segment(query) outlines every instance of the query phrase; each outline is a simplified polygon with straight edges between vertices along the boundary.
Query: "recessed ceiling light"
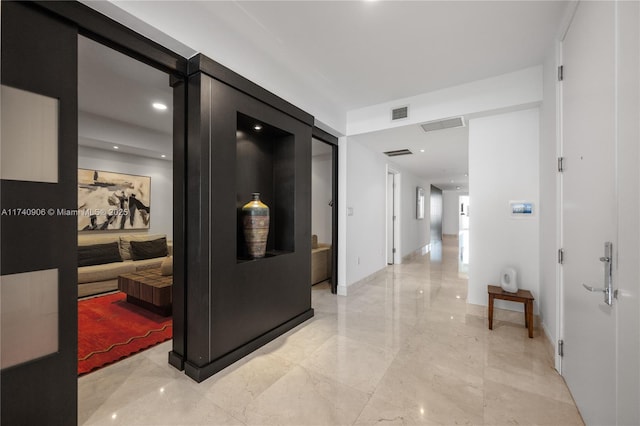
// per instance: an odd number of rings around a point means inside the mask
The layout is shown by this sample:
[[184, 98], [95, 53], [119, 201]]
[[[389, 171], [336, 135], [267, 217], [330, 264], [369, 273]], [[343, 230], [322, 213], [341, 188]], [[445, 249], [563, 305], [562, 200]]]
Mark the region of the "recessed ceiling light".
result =
[[167, 155], [163, 154], [162, 153], [161, 158], [166, 158], [166, 156]]
[[115, 150], [119, 149], [119, 146], [113, 146], [113, 149], [117, 149]]
[[454, 180], [450, 180], [450, 183], [454, 183]]
[[459, 190], [462, 188], [459, 186], [457, 186], [456, 189]]
[[420, 152], [423, 153], [426, 151], [424, 149], [420, 149]]
[[162, 111], [167, 110], [167, 105], [164, 104], [159, 102], [156, 102], [152, 104], [153, 108], [157, 109]]
[[254, 124], [254, 130], [258, 131], [262, 129], [262, 126], [260, 124], [256, 124], [255, 126]]
[[468, 173], [465, 173], [464, 176], [467, 177], [468, 177]]

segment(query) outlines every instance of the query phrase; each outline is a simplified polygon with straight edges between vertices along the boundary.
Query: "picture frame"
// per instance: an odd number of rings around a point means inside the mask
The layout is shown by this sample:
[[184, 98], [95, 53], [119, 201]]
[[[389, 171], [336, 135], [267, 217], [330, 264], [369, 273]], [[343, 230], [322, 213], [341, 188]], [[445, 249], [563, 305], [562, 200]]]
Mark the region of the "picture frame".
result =
[[535, 205], [532, 201], [524, 200], [513, 200], [509, 202], [509, 213], [512, 218], [525, 218], [535, 216], [536, 208], [535, 210]]
[[77, 212], [78, 222], [77, 230], [81, 232], [103, 231], [148, 230], [150, 226], [151, 177], [91, 169], [78, 168], [78, 208]]
[[424, 219], [425, 209], [425, 196], [424, 189], [421, 187], [417, 187], [416, 190], [416, 220], [420, 220]]

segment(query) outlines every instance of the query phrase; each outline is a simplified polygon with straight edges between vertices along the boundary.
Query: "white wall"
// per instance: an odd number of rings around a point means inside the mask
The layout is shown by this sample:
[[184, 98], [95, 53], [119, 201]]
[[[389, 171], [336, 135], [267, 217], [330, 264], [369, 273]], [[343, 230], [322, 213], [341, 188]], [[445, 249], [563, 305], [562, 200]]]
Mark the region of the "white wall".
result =
[[311, 213], [312, 221], [312, 234], [318, 235], [318, 241], [322, 243], [332, 243], [332, 208], [329, 204], [332, 199], [332, 156], [327, 154], [312, 157], [312, 209]]
[[[540, 292], [539, 283], [539, 212], [528, 218], [511, 218], [509, 208], [509, 200], [531, 200], [537, 209], [539, 205], [539, 112], [537, 108], [474, 119], [469, 121], [469, 195], [473, 206], [470, 218], [470, 258], [468, 303], [487, 305], [487, 284], [498, 284], [501, 271], [505, 266], [515, 266], [519, 277], [519, 287], [530, 290], [537, 299], [533, 306], [536, 312]], [[497, 301], [495, 306], [509, 309], [522, 310], [521, 304]]]
[[[411, 174], [394, 164], [393, 168], [401, 173], [400, 204], [400, 235], [401, 235], [399, 248], [401, 259], [406, 256], [411, 254], [416, 250], [422, 248], [430, 243], [430, 220], [429, 216], [430, 208], [430, 183]], [[416, 188], [419, 186], [425, 190], [425, 218], [420, 220], [416, 219]]]
[[[403, 257], [429, 243], [429, 219], [417, 220], [415, 216], [415, 196], [416, 186], [423, 186], [427, 200], [429, 183], [414, 176], [391, 162], [382, 154], [374, 152], [352, 139], [341, 138], [340, 159], [344, 159], [340, 166], [340, 179], [346, 179], [346, 191], [343, 202], [340, 196], [340, 215], [346, 219], [339, 222], [340, 239], [345, 248], [339, 251], [339, 268], [344, 265], [344, 281], [339, 279], [339, 294], [346, 294], [346, 287], [377, 272], [386, 267], [386, 184], [387, 168], [390, 167], [400, 173], [400, 211], [396, 213], [400, 218], [400, 232], [399, 251]], [[348, 215], [349, 208], [353, 210], [353, 215]]]
[[558, 194], [557, 187], [557, 126], [556, 83], [557, 79], [556, 56], [555, 47], [551, 47], [545, 60], [543, 70], [543, 95], [544, 99], [540, 109], [540, 199], [539, 203], [540, 239], [540, 288], [539, 301], [541, 324], [553, 345], [558, 339], [557, 330], [557, 296], [558, 280], [557, 259], [559, 224], [557, 217], [558, 204], [557, 199]]
[[443, 235], [458, 235], [459, 230], [460, 208], [459, 197], [462, 195], [467, 195], [467, 193], [458, 191], [445, 190], [443, 193]]
[[347, 286], [378, 271], [386, 266], [385, 251], [386, 237], [385, 233], [386, 183], [386, 160], [383, 154], [373, 152], [352, 139], [348, 139], [346, 143], [347, 149], [347, 168], [348, 172], [346, 209], [352, 209], [353, 215], [346, 215], [346, 282]]
[[[147, 176], [151, 176], [151, 214], [150, 229], [146, 232], [154, 234], [166, 234], [168, 239], [172, 239], [173, 223], [173, 203], [172, 194], [173, 188], [172, 161], [159, 160], [96, 149], [79, 145], [78, 154], [78, 167], [83, 168]], [[115, 231], [107, 231], [111, 234]]]

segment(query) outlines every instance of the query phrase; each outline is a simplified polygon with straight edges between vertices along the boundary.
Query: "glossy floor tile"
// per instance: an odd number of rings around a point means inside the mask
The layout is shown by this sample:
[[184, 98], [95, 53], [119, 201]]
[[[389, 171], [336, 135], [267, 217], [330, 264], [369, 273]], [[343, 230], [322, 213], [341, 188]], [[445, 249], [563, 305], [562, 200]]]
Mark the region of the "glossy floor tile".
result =
[[486, 308], [466, 304], [467, 266], [457, 239], [448, 238], [431, 252], [400, 265], [391, 266], [382, 274], [343, 297], [332, 295], [326, 283], [312, 288], [315, 317], [199, 384], [167, 364], [168, 342], [79, 379], [79, 425], [378, 425], [445, 424], [503, 425], [514, 424], [581, 425], [582, 421], [564, 382], [555, 370], [543, 336], [536, 330], [533, 340], [528, 338], [521, 313], [497, 311], [493, 331], [487, 329]]

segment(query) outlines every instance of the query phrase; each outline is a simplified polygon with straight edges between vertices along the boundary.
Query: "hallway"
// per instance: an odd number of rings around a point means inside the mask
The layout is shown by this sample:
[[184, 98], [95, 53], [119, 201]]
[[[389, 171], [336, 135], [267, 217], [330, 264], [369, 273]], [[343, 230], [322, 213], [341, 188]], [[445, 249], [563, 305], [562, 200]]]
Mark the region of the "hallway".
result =
[[411, 424], [545, 424], [562, 425], [583, 424], [564, 382], [554, 369], [550, 350], [537, 328], [533, 339], [527, 338], [522, 314], [497, 310], [493, 331], [487, 330], [486, 308], [466, 304], [467, 277], [458, 262], [458, 239], [446, 238], [442, 248], [404, 264], [391, 266], [343, 298], [331, 295], [326, 283], [313, 287], [312, 295], [315, 317], [205, 381], [199, 385], [167, 364], [168, 342], [79, 379], [79, 425], [217, 425], [324, 424], [328, 425]]

